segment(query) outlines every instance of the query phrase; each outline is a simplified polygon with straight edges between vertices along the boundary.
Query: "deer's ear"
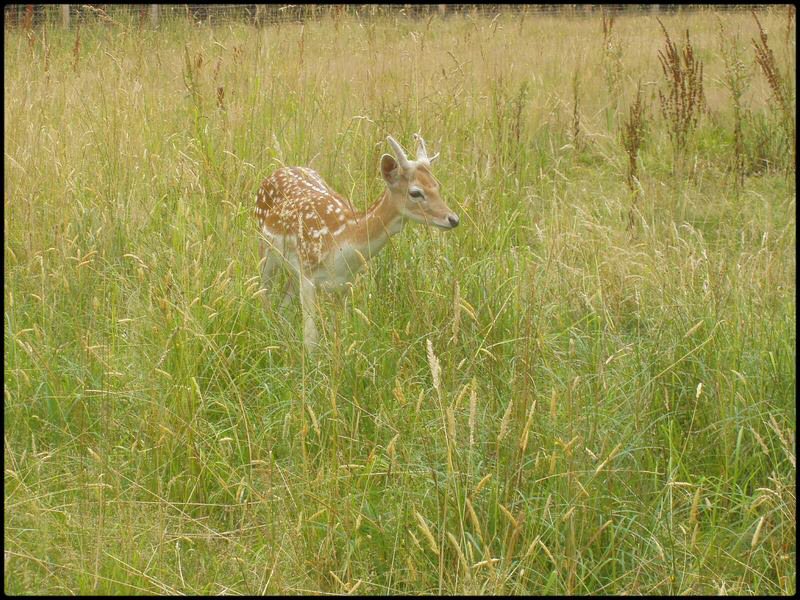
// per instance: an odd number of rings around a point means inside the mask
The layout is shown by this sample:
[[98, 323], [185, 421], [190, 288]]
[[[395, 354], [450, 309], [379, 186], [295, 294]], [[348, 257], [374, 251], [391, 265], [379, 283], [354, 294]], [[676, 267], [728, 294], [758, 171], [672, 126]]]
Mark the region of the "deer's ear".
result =
[[388, 154], [383, 154], [381, 158], [381, 164], [380, 162], [382, 178], [389, 184], [394, 184], [400, 179], [400, 168], [395, 158]]

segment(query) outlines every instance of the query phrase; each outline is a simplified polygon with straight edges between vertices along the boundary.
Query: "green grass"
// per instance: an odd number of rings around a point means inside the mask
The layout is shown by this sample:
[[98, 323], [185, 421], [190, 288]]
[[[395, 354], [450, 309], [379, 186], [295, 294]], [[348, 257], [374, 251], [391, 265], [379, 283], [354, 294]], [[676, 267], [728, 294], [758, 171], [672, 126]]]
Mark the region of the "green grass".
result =
[[[794, 594], [796, 587], [795, 439], [796, 267], [795, 176], [781, 122], [748, 44], [756, 25], [748, 13], [724, 13], [726, 31], [738, 33], [749, 72], [743, 129], [748, 172], [740, 189], [730, 171], [734, 110], [723, 81], [717, 15], [706, 10], [662, 17], [675, 40], [687, 26], [704, 67], [708, 112], [702, 116], [683, 170], [675, 169], [666, 126], [658, 111], [660, 29], [652, 17], [618, 17], [613, 29], [621, 51], [621, 100], [617, 106], [602, 64], [602, 30], [599, 18], [534, 17], [333, 20], [257, 28], [236, 23], [212, 28], [165, 22], [156, 33], [131, 22], [84, 25], [76, 62], [75, 31], [7, 29], [5, 34], [4, 307], [4, 587], [6, 594], [271, 593]], [[442, 155], [436, 169], [445, 200], [461, 217], [462, 226], [448, 234], [409, 225], [356, 281], [347, 300], [321, 297], [322, 348], [316, 356], [304, 356], [299, 308], [264, 311], [258, 297], [257, 238], [251, 212], [259, 182], [281, 164], [309, 165], [362, 209], [381, 193], [378, 162], [390, 133], [408, 147], [416, 130]], [[629, 227], [631, 204], [619, 131], [640, 78], [648, 105], [648, 128], [640, 159], [640, 196]], [[794, 23], [778, 7], [759, 15], [794, 91]], [[578, 70], [581, 145], [573, 145], [573, 74]]]

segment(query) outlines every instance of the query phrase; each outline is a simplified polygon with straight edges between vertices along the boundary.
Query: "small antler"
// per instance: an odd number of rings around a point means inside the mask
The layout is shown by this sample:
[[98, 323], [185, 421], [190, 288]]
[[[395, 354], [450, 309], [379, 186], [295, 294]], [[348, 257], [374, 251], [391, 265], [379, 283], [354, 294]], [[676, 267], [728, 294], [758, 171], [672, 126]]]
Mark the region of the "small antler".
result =
[[428, 158], [425, 142], [421, 135], [415, 133], [414, 137], [417, 142], [417, 161], [422, 162], [429, 165], [438, 158], [439, 154], [438, 152], [432, 157]]
[[410, 169], [411, 165], [405, 153], [402, 148], [399, 144], [391, 135], [386, 138], [394, 150], [397, 156], [400, 166], [404, 169]]
[[427, 155], [427, 151], [426, 147], [425, 142], [421, 135], [414, 133], [413, 136], [417, 143], [417, 150], [416, 154], [417, 156], [417, 160], [425, 162], [429, 162]]

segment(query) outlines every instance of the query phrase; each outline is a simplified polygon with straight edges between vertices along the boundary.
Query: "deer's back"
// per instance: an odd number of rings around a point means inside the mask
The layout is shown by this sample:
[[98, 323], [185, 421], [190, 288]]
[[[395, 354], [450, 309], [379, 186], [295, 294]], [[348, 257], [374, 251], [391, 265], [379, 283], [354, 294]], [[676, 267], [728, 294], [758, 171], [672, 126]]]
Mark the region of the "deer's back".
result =
[[333, 243], [333, 236], [339, 233], [354, 220], [355, 214], [350, 203], [332, 189], [315, 170], [304, 167], [281, 167], [262, 182], [256, 200], [255, 215], [262, 233], [273, 245], [279, 245], [285, 254], [296, 254], [305, 265], [312, 267], [319, 264]]

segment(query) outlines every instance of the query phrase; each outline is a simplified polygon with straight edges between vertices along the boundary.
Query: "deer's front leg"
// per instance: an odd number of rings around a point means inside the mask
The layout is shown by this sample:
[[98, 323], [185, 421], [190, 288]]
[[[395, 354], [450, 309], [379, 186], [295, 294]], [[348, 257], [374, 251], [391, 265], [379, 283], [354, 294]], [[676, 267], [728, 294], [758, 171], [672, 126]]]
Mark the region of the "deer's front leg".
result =
[[280, 310], [285, 310], [289, 306], [296, 295], [296, 281], [292, 276], [287, 279], [286, 285], [284, 289], [284, 293], [283, 298], [280, 305]]
[[304, 326], [304, 345], [309, 353], [313, 352], [318, 346], [318, 331], [314, 320], [316, 309], [316, 290], [312, 281], [301, 274], [299, 283], [302, 313]]

